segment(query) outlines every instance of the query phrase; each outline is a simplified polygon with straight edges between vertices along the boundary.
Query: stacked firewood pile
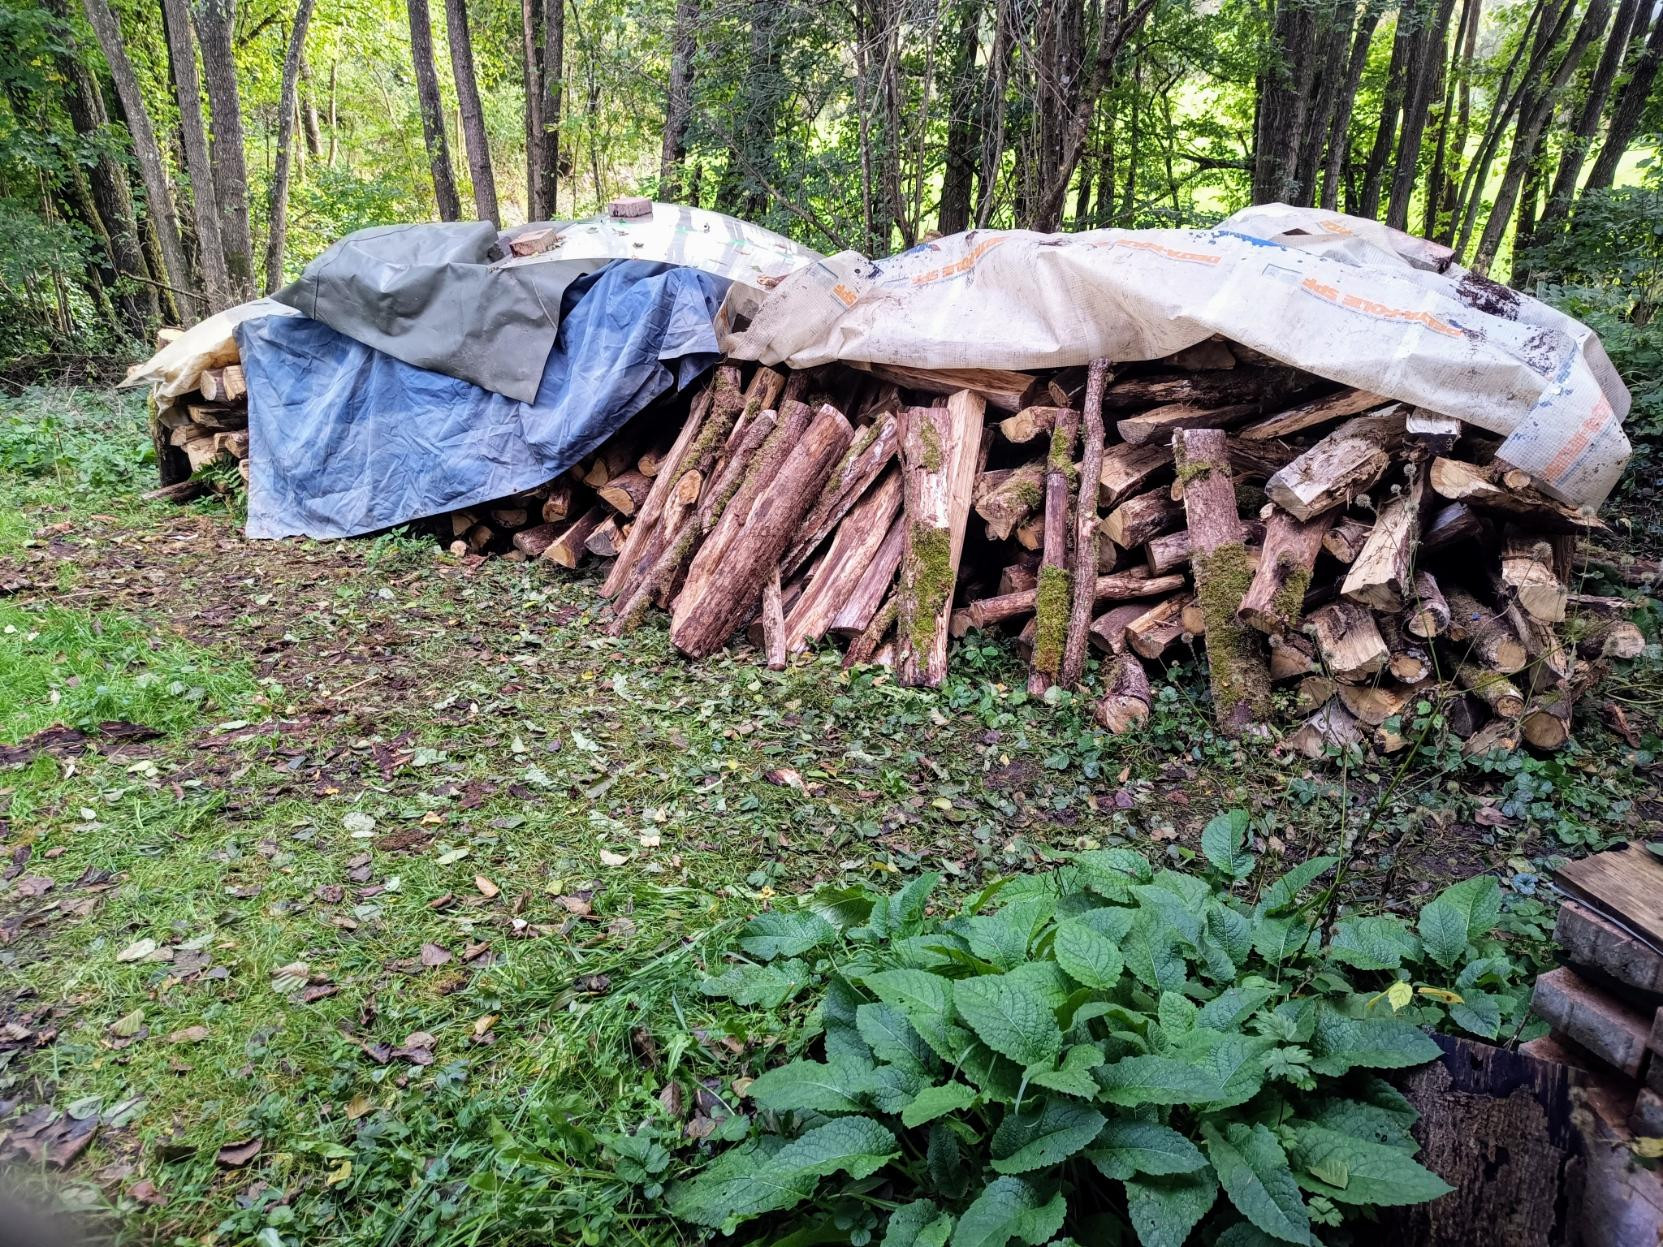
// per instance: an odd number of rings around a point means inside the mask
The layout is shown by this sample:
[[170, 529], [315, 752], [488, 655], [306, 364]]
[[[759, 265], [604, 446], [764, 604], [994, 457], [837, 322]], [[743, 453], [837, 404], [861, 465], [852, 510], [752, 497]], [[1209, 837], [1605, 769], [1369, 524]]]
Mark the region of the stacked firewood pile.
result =
[[[1101, 655], [1097, 718], [1110, 731], [1126, 730], [1150, 712], [1149, 665], [1206, 651], [1217, 722], [1228, 734], [1259, 733], [1276, 717], [1273, 688], [1288, 687], [1305, 718], [1288, 743], [1310, 754], [1370, 738], [1387, 751], [1405, 745], [1414, 706], [1430, 701], [1475, 752], [1524, 741], [1551, 749], [1568, 739], [1572, 706], [1608, 658], [1633, 658], [1644, 643], [1618, 600], [1573, 592], [1580, 538], [1602, 527], [1493, 460], [1498, 440], [1463, 423], [1328, 382], [1231, 343], [1214, 339], [1162, 360], [1116, 367], [1106, 361], [1047, 373], [835, 365], [795, 372], [728, 361], [678, 405], [650, 408], [569, 473], [529, 493], [440, 518], [440, 535], [457, 554], [492, 553], [574, 567], [587, 556], [612, 560], [601, 589], [612, 634], [628, 633], [655, 607], [669, 612], [671, 642], [688, 657], [705, 658], [746, 628], [773, 667], [828, 637], [844, 645], [846, 663], [888, 663], [903, 683], [935, 686], [945, 677], [949, 640], [980, 628], [1012, 631], [1030, 663], [1029, 691], [1082, 687], [1088, 652]], [[194, 403], [182, 404], [193, 420], [181, 446], [203, 448]]]
[[[194, 474], [216, 463], [234, 464], [245, 485], [249, 478], [249, 443], [246, 381], [241, 367], [234, 364], [202, 372], [197, 393], [158, 406], [152, 433], [164, 486], [157, 495], [183, 501], [200, 494], [205, 486]], [[158, 341], [158, 348], [166, 344], [165, 339]]]

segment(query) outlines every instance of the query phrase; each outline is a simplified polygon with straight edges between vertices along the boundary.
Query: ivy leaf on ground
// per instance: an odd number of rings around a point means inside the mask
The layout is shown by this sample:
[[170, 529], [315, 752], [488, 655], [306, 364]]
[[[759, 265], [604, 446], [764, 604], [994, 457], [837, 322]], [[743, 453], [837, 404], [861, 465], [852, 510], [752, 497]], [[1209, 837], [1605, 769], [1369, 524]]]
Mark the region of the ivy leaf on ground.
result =
[[1284, 1241], [1301, 1244], [1310, 1242], [1309, 1216], [1286, 1157], [1275, 1135], [1262, 1124], [1230, 1123], [1224, 1130], [1206, 1121], [1201, 1125], [1208, 1155], [1222, 1187], [1236, 1208], [1262, 1231]]

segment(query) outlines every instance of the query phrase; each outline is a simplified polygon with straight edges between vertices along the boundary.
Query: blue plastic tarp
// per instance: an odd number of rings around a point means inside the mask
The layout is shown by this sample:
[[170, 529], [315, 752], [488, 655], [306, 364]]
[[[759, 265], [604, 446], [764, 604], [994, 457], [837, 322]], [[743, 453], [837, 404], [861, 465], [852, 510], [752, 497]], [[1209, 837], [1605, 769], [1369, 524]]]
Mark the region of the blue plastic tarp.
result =
[[408, 365], [308, 318], [272, 316], [245, 322], [235, 330], [249, 389], [250, 465], [248, 536], [351, 537], [495, 499], [544, 483], [578, 462], [667, 390], [686, 387], [720, 355], [712, 322], [727, 289], [727, 280], [689, 267], [621, 260], [576, 282], [565, 292], [558, 335], [532, 402], [519, 402], [452, 377]]

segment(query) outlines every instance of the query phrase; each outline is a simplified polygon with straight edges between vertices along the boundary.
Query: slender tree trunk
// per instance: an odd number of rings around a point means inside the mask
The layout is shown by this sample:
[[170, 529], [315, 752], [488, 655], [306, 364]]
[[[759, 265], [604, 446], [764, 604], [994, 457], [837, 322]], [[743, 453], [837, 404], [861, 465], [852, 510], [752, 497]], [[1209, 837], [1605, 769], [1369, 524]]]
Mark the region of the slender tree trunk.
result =
[[1254, 203], [1284, 202], [1295, 204], [1305, 203], [1309, 188], [1299, 186], [1299, 147], [1307, 126], [1307, 110], [1312, 101], [1307, 91], [1312, 67], [1318, 59], [1319, 39], [1315, 10], [1306, 0], [1279, 0], [1271, 18], [1271, 47], [1259, 79], [1254, 131], [1254, 149], [1251, 196]]
[[1306, 88], [1313, 96], [1297, 147], [1294, 181], [1299, 189], [1299, 204], [1315, 205], [1324, 144], [1340, 102], [1344, 74], [1320, 71], [1320, 67], [1341, 66], [1356, 20], [1355, 0], [1334, 0], [1318, 9], [1321, 20], [1319, 30], [1320, 44], [1316, 59], [1306, 71]]
[[330, 69], [328, 118], [329, 140], [326, 162], [328, 167], [333, 168], [335, 164], [338, 142], [337, 83], [338, 64], [332, 61]]
[[996, 206], [998, 181], [1003, 163], [1006, 143], [1005, 129], [1006, 97], [1017, 40], [1012, 29], [1015, 18], [1012, 12], [1014, 0], [995, 0], [994, 39], [989, 59], [988, 87], [984, 100], [982, 132], [983, 139], [976, 191], [975, 223], [978, 228], [987, 228]]
[[560, 147], [565, 36], [565, 0], [538, 0], [542, 5], [542, 39], [543, 94], [540, 111], [542, 128], [539, 166], [543, 182], [542, 201], [550, 218], [559, 217], [558, 194], [560, 178], [564, 172], [561, 162]]
[[214, 173], [201, 111], [201, 87], [197, 72], [195, 40], [185, 0], [162, 0], [163, 11], [179, 116], [179, 133], [191, 186], [191, 203], [197, 238], [198, 257], [211, 311], [220, 311], [236, 302], [229, 274], [216, 203]]
[[1649, 34], [1641, 51], [1634, 59], [1606, 130], [1605, 140], [1584, 184], [1584, 190], [1604, 190], [1612, 186], [1617, 168], [1639, 129], [1654, 81], [1663, 62], [1663, 13], [1653, 18]]
[[[1450, 148], [1450, 130], [1455, 113], [1458, 91], [1464, 108], [1467, 102], [1465, 70], [1462, 61], [1469, 43], [1469, 29], [1475, 27], [1479, 0], [1463, 0], [1453, 46], [1438, 91], [1442, 96], [1433, 161], [1424, 203], [1422, 234], [1429, 239], [1439, 237], [1442, 230], [1441, 215], [1449, 210], [1452, 197], [1453, 170], [1458, 169], [1461, 152]], [[1464, 144], [1465, 117], [1463, 115], [1459, 143]]]
[[467, 10], [466, 0], [445, 0], [449, 48], [468, 165], [470, 170], [476, 211], [479, 219], [499, 223], [500, 216], [482, 105], [479, 94]]
[[541, 6], [538, 0], [520, 0], [522, 37], [521, 48], [527, 196], [526, 201], [527, 219], [531, 221], [546, 219], [551, 215], [542, 200], [543, 181], [541, 173], [541, 110], [543, 90], [541, 56]]
[[[716, 200], [718, 210], [752, 220], [766, 210], [776, 162], [777, 120], [781, 96], [776, 26], [790, 16], [772, 0], [748, 0], [749, 41], [748, 62], [738, 103], [742, 115], [737, 117], [732, 140], [733, 151], [717, 187]], [[888, 209], [893, 204], [884, 188], [873, 185], [871, 199], [875, 207]], [[857, 23], [861, 21], [861, 8], [857, 5]], [[865, 76], [870, 85], [870, 71]]]
[[1430, 25], [1416, 34], [1414, 56], [1404, 100], [1403, 117], [1386, 217], [1387, 224], [1397, 229], [1407, 229], [1411, 199], [1419, 180], [1417, 176], [1421, 146], [1440, 69], [1444, 62], [1448, 40], [1448, 25], [1453, 12], [1453, 0], [1437, 0], [1436, 9], [1427, 16]]
[[300, 66], [299, 110], [306, 153], [313, 160], [321, 159], [323, 154], [320, 120], [315, 98], [315, 86], [308, 64], [303, 55]]
[[980, 83], [976, 63], [980, 42], [979, 28], [983, 6], [982, 0], [962, 0], [949, 75], [946, 143], [937, 229], [945, 235], [966, 230], [970, 224], [977, 144], [977, 100]]
[[1398, 14], [1381, 113], [1373, 145], [1366, 164], [1359, 214], [1371, 218], [1378, 216], [1385, 171], [1389, 163], [1412, 62], [1416, 23], [1419, 19], [1415, 8], [1406, 5]]
[[[433, 182], [438, 213], [442, 221], [455, 221], [461, 219], [461, 207], [451, 162], [433, 52], [430, 22], [427, 0], [407, 0], [411, 39], [412, 58], [430, 173]], [[334, 132], [332, 117], [332, 145]]]
[[296, 112], [295, 99], [306, 33], [315, 0], [298, 0], [298, 6], [284, 67], [280, 91], [277, 147], [269, 191], [268, 236], [265, 260], [265, 294], [274, 293], [283, 283], [283, 270], [286, 235], [290, 161]]
[[1610, 0], [1592, 0], [1551, 77], [1541, 90], [1533, 95], [1521, 110], [1513, 149], [1491, 212], [1479, 241], [1473, 267], [1485, 273], [1498, 252], [1525, 176], [1535, 159], [1540, 136], [1554, 105], [1589, 44], [1603, 31], [1611, 12]]
[[1342, 178], [1342, 169], [1348, 162], [1350, 143], [1350, 124], [1370, 45], [1381, 14], [1381, 0], [1369, 0], [1358, 20], [1337, 101], [1328, 127], [1320, 203], [1323, 208], [1332, 211], [1337, 209]]
[[1539, 228], [1550, 232], [1561, 224], [1568, 213], [1587, 155], [1590, 150], [1612, 88], [1629, 48], [1632, 37], [1642, 17], [1641, 0], [1622, 0], [1576, 121], [1565, 138], [1559, 162]]
[[[125, 169], [107, 150], [100, 150], [86, 171], [91, 201], [116, 281], [111, 286], [118, 294], [122, 322], [130, 332], [141, 336], [160, 314], [154, 288], [144, 283], [146, 268], [136, 216]], [[101, 149], [108, 121], [99, 88], [79, 49], [73, 47], [74, 37], [67, 0], [49, 0], [47, 7], [58, 21], [60, 35], [72, 48], [61, 64], [66, 80], [64, 102], [75, 132]]]
[[221, 240], [232, 297], [240, 303], [254, 296], [253, 248], [248, 205], [248, 186], [244, 140], [233, 46], [236, 0], [197, 0], [193, 13], [202, 55], [203, 73], [211, 114], [212, 182], [219, 215]]
[[179, 305], [175, 308], [182, 318], [193, 318], [208, 310], [207, 302], [196, 296], [180, 235], [177, 212], [162, 153], [132, 65], [126, 53], [119, 24], [107, 0], [84, 0], [85, 11], [109, 66], [146, 193], [148, 212], [160, 249], [166, 281]]
[[683, 170], [691, 111], [694, 68], [700, 12], [700, 0], [677, 0], [674, 19], [669, 81], [666, 99], [666, 117], [661, 147], [658, 198], [677, 203], [685, 194]]

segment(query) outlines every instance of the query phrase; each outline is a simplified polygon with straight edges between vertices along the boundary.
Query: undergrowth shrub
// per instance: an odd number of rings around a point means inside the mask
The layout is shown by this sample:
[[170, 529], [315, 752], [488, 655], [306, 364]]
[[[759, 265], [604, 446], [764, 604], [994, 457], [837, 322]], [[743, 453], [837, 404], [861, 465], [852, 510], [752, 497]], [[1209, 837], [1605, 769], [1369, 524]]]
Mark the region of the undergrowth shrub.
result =
[[[1524, 1013], [1523, 993], [1491, 932], [1502, 907], [1495, 879], [1473, 878], [1445, 890], [1410, 922], [1390, 916], [1332, 917], [1334, 857], [1314, 857], [1244, 898], [1259, 861], [1246, 849], [1247, 816], [1235, 811], [1208, 824], [1200, 874], [1157, 869], [1128, 848], [1083, 852], [1054, 872], [995, 883], [948, 917], [931, 913], [932, 874], [888, 896], [857, 889], [822, 892], [802, 907], [759, 915], [737, 941], [745, 955], [703, 982], [703, 991], [777, 1020], [796, 1059], [765, 1072], [747, 1087], [755, 1117], [725, 1120], [709, 1164], [667, 1187], [663, 1205], [680, 1221], [730, 1232], [743, 1225], [757, 1242], [880, 1242], [887, 1247], [978, 1247], [1065, 1242], [1180, 1247], [1199, 1226], [1208, 1244], [1347, 1242], [1376, 1209], [1434, 1199], [1450, 1188], [1415, 1160], [1412, 1107], [1381, 1074], [1422, 1064], [1440, 1053], [1423, 1026], [1448, 1024], [1490, 1038]], [[672, 1166], [650, 1127], [611, 1153], [659, 1186]]]

